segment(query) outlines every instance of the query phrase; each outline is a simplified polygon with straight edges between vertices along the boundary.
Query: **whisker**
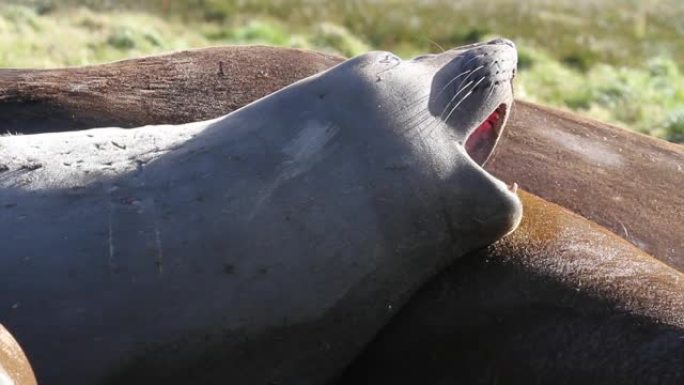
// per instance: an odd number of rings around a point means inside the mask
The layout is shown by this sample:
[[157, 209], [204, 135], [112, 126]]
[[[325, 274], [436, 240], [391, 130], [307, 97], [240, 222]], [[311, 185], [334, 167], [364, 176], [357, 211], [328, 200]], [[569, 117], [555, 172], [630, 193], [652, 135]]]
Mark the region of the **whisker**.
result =
[[449, 114], [444, 121], [448, 121], [450, 117], [453, 113], [458, 107], [461, 104], [473, 93], [476, 88], [486, 77], [484, 76], [478, 80], [476, 84], [472, 86], [469, 92], [452, 108]]
[[436, 130], [440, 121], [441, 120], [435, 119], [431, 122], [431, 123], [425, 126], [421, 131], [423, 133], [428, 130], [430, 131], [425, 135], [423, 136], [430, 138]]
[[471, 90], [453, 107], [447, 116], [445, 120], [445, 121], [449, 121], [448, 120], [453, 113], [454, 112], [455, 112], [460, 105], [461, 104], [473, 93], [473, 90]]
[[[415, 126], [411, 129], [416, 129], [419, 131], [423, 131], [427, 128], [436, 123], [437, 121], [436, 117], [428, 113], [421, 121], [417, 122]], [[425, 123], [432, 118], [432, 121], [428, 123], [425, 127], [422, 127], [424, 123]]]
[[447, 116], [445, 120], [445, 121], [449, 121], [448, 120], [455, 110], [459, 107], [461, 103], [467, 99], [473, 92], [472, 90], [471, 90], [452, 108], [450, 112]]
[[490, 98], [493, 93], [493, 92], [495, 88], [493, 85], [490, 88], [490, 90], [485, 99], [486, 100]]
[[[469, 94], [473, 92], [486, 78], [486, 76], [482, 76], [476, 83], [471, 86], [470, 85], [470, 90]], [[462, 99], [459, 103], [459, 104], [462, 103], [463, 100]], [[458, 92], [460, 92], [463, 90], [465, 90], [465, 86], [461, 91]], [[472, 84], [472, 81], [471, 82]]]
[[464, 62], [463, 66], [466, 66], [473, 61], [481, 57], [483, 55], [476, 55], [470, 59], [465, 63]]
[[[431, 95], [426, 95], [418, 99], [407, 106], [402, 111], [412, 112], [414, 110], [418, 110], [417, 113], [408, 114], [410, 115], [405, 119], [398, 122], [401, 124], [405, 124], [416, 118], [418, 116], [425, 111], [425, 108], [422, 108], [422, 106], [418, 106], [420, 103], [425, 101]], [[397, 109], [390, 112], [397, 112], [400, 110]]]
[[451, 80], [438, 92], [437, 96], [441, 95], [441, 93], [445, 91], [448, 86], [452, 84], [455, 80], [459, 79], [460, 77], [469, 73], [473, 71], [469, 70], [466, 70], [455, 77]]
[[480, 83], [481, 84], [486, 78], [486, 76], [481, 77], [473, 86], [472, 89], [474, 91]]
[[510, 121], [512, 121], [515, 115], [516, 111], [515, 107], [514, 109], [515, 100], [513, 99], [512, 98], [511, 104], [509, 107], [508, 105], [509, 115], [510, 113], [509, 117]]
[[414, 121], [402, 132], [407, 133], [413, 130], [418, 129], [427, 121], [435, 118], [428, 111], [422, 110], [417, 113], [410, 118], [406, 120], [407, 123], [412, 120]]
[[[443, 110], [440, 115], [442, 118], [444, 114], [448, 109], [451, 104], [461, 92], [472, 84], [472, 80], [464, 85], [460, 87], [460, 88], [445, 106]], [[464, 82], [471, 76], [484, 67], [485, 66], [480, 66], [476, 68], [470, 73], [470, 74], [463, 79], [462, 83]]]
[[445, 106], [443, 110], [440, 114], [440, 118], [442, 118], [444, 114], [449, 108], [451, 104], [460, 94], [462, 92], [474, 82], [471, 80], [456, 93], [454, 95], [450, 100]]
[[397, 113], [403, 111], [409, 111], [414, 108], [419, 104], [423, 102], [430, 97], [430, 92], [418, 97], [414, 100], [407, 104], [400, 105], [395, 108], [392, 109], [388, 112], [393, 113]]
[[[476, 81], [472, 80], [468, 82], [460, 88], [445, 106], [439, 117], [420, 111], [414, 114], [409, 115], [409, 117], [400, 122], [403, 125], [409, 123], [407, 129], [403, 132], [405, 133], [415, 130], [416, 135], [424, 136], [425, 131], [430, 130], [427, 136], [431, 136], [434, 131], [433, 128], [436, 126], [447, 111], [449, 112], [444, 121], [448, 121], [451, 116], [460, 105], [474, 92], [475, 88], [485, 80], [487, 76], [482, 76]], [[466, 79], [484, 67], [480, 66], [470, 71], [465, 71], [452, 79], [439, 91], [442, 92], [457, 79], [462, 76], [468, 74]], [[430, 97], [430, 93], [419, 98], [415, 101], [408, 105], [407, 110], [412, 106], [416, 105], [426, 98]], [[469, 90], [451, 109], [449, 108], [456, 98], [469, 88]], [[493, 89], [491, 87], [489, 98]], [[431, 118], [433, 120], [425, 125]]]
[[[482, 68], [484, 66], [481, 66], [473, 70], [467, 70], [456, 76], [451, 80], [441, 89], [437, 95], [439, 95], [451, 84], [456, 80], [462, 76], [468, 74], [475, 72]], [[431, 96], [430, 92], [408, 106], [419, 104], [423, 100]], [[436, 120], [438, 118], [429, 114], [428, 116], [422, 119], [416, 126], [421, 125], [431, 117]], [[407, 123], [413, 119], [418, 117], [422, 114], [416, 114], [401, 122], [401, 124]], [[458, 95], [456, 94], [445, 107], [440, 116], [444, 114], [448, 108], [448, 106]], [[418, 128], [414, 126], [407, 129], [407, 131], [414, 130], [412, 129]]]
[[433, 40], [429, 38], [426, 38], [427, 40], [433, 44], [443, 52], [445, 52], [445, 49], [440, 45]]
[[[481, 69], [485, 67], [483, 66], [479, 66], [470, 73], [463, 81], [467, 80], [470, 76], [474, 75], [475, 73], [476, 72]], [[468, 86], [468, 85], [461, 87], [459, 90], [460, 93], [464, 88]]]
[[472, 70], [468, 70], [469, 74], [465, 77], [461, 83], [463, 83], [464, 82], [478, 71], [484, 68], [484, 65], [480, 65]]

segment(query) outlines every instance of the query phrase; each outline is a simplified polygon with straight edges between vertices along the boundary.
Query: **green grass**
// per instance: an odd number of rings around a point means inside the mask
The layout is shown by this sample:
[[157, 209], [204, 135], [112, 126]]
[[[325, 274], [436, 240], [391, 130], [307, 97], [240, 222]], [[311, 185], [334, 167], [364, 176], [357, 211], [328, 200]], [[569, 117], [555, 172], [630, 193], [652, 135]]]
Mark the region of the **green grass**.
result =
[[497, 36], [510, 37], [518, 43], [520, 54], [520, 74], [517, 83], [519, 97], [545, 104], [568, 109], [676, 142], [684, 142], [684, 75], [678, 63], [684, 63], [684, 4], [678, 0], [526, 0], [459, 0], [435, 0], [418, 2], [406, 0], [356, 0], [334, 2], [311, 0], [189, 0], [185, 1], [149, 0], [141, 4], [139, 0], [23, 0], [20, 5], [0, 5], [0, 66], [29, 67], [52, 67], [96, 63], [172, 50], [221, 44], [248, 44], [257, 43], [324, 50], [350, 56], [372, 49], [387, 49], [405, 57]]
[[518, 96], [524, 99], [577, 111], [604, 121], [613, 122], [640, 132], [677, 142], [684, 143], [684, 76], [674, 60], [664, 57], [656, 57], [649, 59], [640, 67], [611, 66], [603, 63], [594, 65], [584, 71], [579, 71], [560, 62], [539, 51], [523, 49], [522, 54], [530, 57], [531, 64], [525, 69], [520, 71], [518, 82]]

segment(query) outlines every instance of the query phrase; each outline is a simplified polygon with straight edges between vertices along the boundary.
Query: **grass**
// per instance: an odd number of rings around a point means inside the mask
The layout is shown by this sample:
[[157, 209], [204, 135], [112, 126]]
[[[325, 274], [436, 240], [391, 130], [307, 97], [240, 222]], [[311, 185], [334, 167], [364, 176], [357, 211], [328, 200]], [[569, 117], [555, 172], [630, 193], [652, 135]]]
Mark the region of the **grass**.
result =
[[0, 67], [50, 67], [90, 64], [172, 50], [221, 44], [246, 44], [257, 43], [324, 50], [351, 56], [372, 49], [387, 49], [405, 57], [497, 36], [510, 37], [518, 43], [520, 54], [520, 73], [517, 93], [520, 98], [575, 111], [669, 140], [684, 143], [684, 75], [678, 63], [684, 63], [684, 5], [680, 0], [526, 0], [459, 1], [359, 0], [332, 2], [312, 0], [189, 0], [185, 1], [149, 0], [141, 4], [139, 0], [26, 0], [11, 5], [0, 5]]

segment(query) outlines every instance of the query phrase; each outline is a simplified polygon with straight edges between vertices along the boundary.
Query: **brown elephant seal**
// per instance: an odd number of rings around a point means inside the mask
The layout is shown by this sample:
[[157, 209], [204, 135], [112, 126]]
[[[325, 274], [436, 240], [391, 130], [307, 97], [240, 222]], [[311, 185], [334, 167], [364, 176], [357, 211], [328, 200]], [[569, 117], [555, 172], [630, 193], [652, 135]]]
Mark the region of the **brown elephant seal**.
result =
[[[220, 116], [293, 82], [339, 63], [343, 58], [309, 51], [253, 46], [208, 48], [129, 60], [108, 64], [69, 69], [0, 71], [0, 132], [32, 133], [42, 130], [64, 130], [108, 125], [133, 126], [164, 123], [177, 124]], [[684, 187], [681, 166], [684, 162], [682, 147], [569, 113], [519, 101], [514, 106], [509, 125], [511, 129], [505, 131], [497, 152], [486, 168], [499, 178], [509, 182], [519, 182], [523, 188], [567, 208], [604, 226], [653, 256], [684, 271], [684, 222], [682, 206]]]
[[19, 344], [4, 326], [0, 323], [0, 385], [36, 385], [36, 380], [29, 362]]
[[0, 300], [0, 318], [22, 342], [41, 381], [48, 383], [248, 383], [313, 384], [327, 381], [345, 366], [422, 283], [461, 255], [488, 244], [513, 230], [521, 218], [520, 200], [506, 185], [487, 174], [476, 161], [486, 160], [503, 128], [512, 98], [512, 84], [517, 58], [515, 46], [507, 40], [499, 40], [404, 61], [387, 52], [371, 52], [282, 90], [219, 119], [177, 126], [110, 129], [0, 137], [0, 230], [3, 253], [0, 263], [4, 288]]
[[178, 124], [214, 118], [228, 113], [299, 80], [323, 71], [345, 60], [338, 56], [303, 50], [260, 46], [230, 46], [197, 49], [115, 62], [106, 64], [63, 69], [38, 70], [24, 69], [0, 69], [0, 132], [25, 133], [51, 132], [112, 126], [135, 127], [151, 124]]
[[338, 384], [678, 384], [684, 383], [684, 274], [651, 257], [603, 228], [562, 208], [520, 191], [526, 214], [515, 232], [487, 248], [462, 258], [418, 292], [348, 370]]

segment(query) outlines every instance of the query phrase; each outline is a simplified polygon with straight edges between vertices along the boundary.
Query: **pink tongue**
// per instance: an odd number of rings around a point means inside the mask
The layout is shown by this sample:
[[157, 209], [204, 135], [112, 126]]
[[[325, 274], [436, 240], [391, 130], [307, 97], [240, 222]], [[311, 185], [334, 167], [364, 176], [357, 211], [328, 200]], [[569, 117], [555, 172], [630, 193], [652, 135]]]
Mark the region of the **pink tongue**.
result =
[[497, 134], [494, 125], [498, 120], [500, 116], [499, 111], [494, 111], [468, 138], [465, 144], [465, 149], [477, 163], [485, 162], [484, 161], [493, 147]]

